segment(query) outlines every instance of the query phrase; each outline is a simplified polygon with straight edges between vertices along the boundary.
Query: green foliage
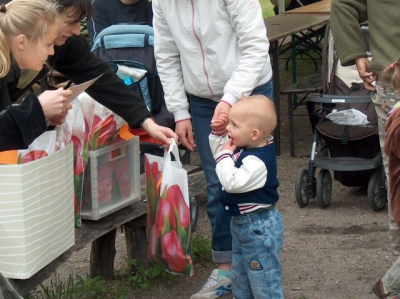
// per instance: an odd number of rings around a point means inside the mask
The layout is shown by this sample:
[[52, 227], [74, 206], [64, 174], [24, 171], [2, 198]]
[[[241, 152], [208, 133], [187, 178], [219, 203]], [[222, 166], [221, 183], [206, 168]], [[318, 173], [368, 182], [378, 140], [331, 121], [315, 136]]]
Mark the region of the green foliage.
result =
[[29, 299], [73, 299], [74, 284], [74, 280], [71, 274], [69, 277], [67, 283], [63, 282], [58, 275], [54, 278], [55, 279], [51, 278], [49, 287], [47, 287], [42, 284], [40, 285], [42, 290], [38, 292], [32, 292], [24, 298]]
[[275, 15], [274, 9], [274, 5], [273, 4], [272, 5], [270, 0], [260, 0], [261, 8], [262, 6], [263, 16], [265, 18], [270, 17]]
[[90, 278], [88, 275], [85, 279], [78, 275], [74, 279], [71, 273], [66, 283], [61, 280], [58, 275], [54, 279], [52, 278], [48, 287], [41, 284], [41, 290], [38, 292], [31, 292], [25, 299], [91, 299], [99, 298], [100, 296], [105, 294], [107, 290], [106, 282], [100, 277]]
[[[162, 280], [168, 284], [174, 280], [176, 276], [171, 275], [167, 272], [165, 270], [161, 265], [157, 264], [151, 264], [150, 269], [146, 270], [138, 266], [136, 273], [130, 274], [126, 279], [133, 289], [143, 290], [147, 290], [158, 280]], [[137, 267], [138, 263], [136, 260], [130, 260], [126, 259], [128, 267], [126, 268], [130, 269], [132, 265]]]
[[88, 275], [87, 274], [86, 279], [85, 279], [80, 276], [78, 274], [76, 278], [77, 280], [75, 284], [75, 294], [80, 296], [78, 297], [84, 299], [100, 298], [97, 296], [101, 295], [105, 294], [107, 290], [107, 286], [105, 281], [100, 277], [99, 276], [92, 278]]
[[213, 259], [211, 259], [211, 254], [212, 250], [211, 241], [207, 238], [203, 236], [195, 236], [192, 241], [192, 259], [194, 263], [200, 263], [209, 262]]

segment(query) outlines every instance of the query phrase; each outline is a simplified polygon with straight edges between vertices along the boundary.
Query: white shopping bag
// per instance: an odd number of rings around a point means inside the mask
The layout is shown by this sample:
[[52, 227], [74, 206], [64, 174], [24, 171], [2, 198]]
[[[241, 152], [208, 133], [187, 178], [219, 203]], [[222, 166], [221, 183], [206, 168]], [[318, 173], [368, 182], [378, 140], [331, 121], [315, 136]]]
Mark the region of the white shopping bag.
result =
[[[161, 264], [168, 272], [179, 274], [193, 275], [193, 265], [191, 256], [192, 246], [191, 247], [192, 236], [190, 220], [190, 212], [187, 171], [183, 169], [180, 161], [178, 147], [174, 141], [162, 157], [146, 154], [145, 159], [146, 185], [148, 214], [148, 255], [150, 259]], [[175, 161], [172, 161], [171, 154], [175, 157]]]
[[27, 279], [75, 244], [74, 216], [73, 160], [73, 146], [70, 144], [64, 148], [46, 157], [28, 163], [9, 165], [0, 165], [0, 271], [6, 278], [21, 279]]

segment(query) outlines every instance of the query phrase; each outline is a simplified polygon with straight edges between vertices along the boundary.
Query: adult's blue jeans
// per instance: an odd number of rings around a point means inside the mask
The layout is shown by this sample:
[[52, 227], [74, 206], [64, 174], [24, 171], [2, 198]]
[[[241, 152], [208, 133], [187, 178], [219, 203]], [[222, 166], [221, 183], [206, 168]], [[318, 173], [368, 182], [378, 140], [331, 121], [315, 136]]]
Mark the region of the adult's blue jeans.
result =
[[[219, 200], [219, 194], [221, 186], [215, 171], [216, 163], [213, 157], [209, 144], [209, 135], [211, 132], [210, 124], [216, 107], [218, 103], [212, 100], [188, 94], [193, 128], [197, 150], [204, 172], [207, 185], [207, 199], [206, 210], [211, 223], [212, 235], [212, 258], [215, 263], [232, 263], [232, 239], [230, 229], [230, 222], [231, 218], [222, 205]], [[251, 95], [262, 94], [273, 100], [273, 90], [272, 79], [265, 84], [254, 89]]]

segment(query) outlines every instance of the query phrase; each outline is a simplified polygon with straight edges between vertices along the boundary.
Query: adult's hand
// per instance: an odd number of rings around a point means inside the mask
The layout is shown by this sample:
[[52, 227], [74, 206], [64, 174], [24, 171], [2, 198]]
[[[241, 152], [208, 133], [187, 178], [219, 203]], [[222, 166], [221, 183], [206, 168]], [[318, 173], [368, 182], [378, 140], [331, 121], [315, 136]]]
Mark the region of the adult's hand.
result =
[[49, 127], [50, 126], [54, 126], [61, 125], [65, 122], [68, 112], [68, 110], [66, 110], [66, 111], [57, 116], [47, 119]]
[[195, 149], [196, 145], [194, 140], [194, 136], [192, 126], [191, 120], [190, 119], [186, 119], [184, 120], [178, 121], [175, 126], [175, 131], [179, 138], [179, 139], [183, 146], [185, 146], [188, 150], [192, 151]]
[[163, 143], [163, 147], [167, 149], [168, 149], [171, 142], [170, 138], [173, 138], [177, 143], [178, 141], [178, 136], [169, 128], [162, 126], [157, 125], [152, 118], [147, 118], [143, 123], [142, 125], [143, 129], [147, 131], [151, 137], [161, 141]]
[[51, 119], [55, 117], [64, 115], [68, 110], [72, 108], [72, 104], [67, 104], [68, 97], [72, 95], [72, 91], [68, 90], [64, 90], [60, 88], [56, 90], [45, 90], [42, 94], [38, 96], [39, 101], [41, 105], [46, 119]]
[[371, 83], [377, 80], [378, 78], [376, 74], [370, 70], [370, 63], [368, 59], [366, 58], [359, 58], [355, 60], [358, 72], [364, 83], [364, 85], [366, 89], [371, 91], [375, 91], [376, 87]]
[[215, 135], [222, 135], [226, 134], [226, 127], [228, 124], [228, 116], [231, 106], [227, 103], [223, 101], [220, 101], [218, 105], [216, 107], [211, 122], [211, 127]]

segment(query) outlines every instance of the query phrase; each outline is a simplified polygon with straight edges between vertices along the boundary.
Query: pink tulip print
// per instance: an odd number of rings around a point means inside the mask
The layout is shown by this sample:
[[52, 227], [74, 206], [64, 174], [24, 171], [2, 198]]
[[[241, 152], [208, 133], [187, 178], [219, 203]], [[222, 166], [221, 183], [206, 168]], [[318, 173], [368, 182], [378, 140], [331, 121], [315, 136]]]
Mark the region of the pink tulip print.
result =
[[[189, 225], [190, 219], [190, 211], [189, 207], [186, 203], [184, 197], [180, 188], [178, 185], [171, 185], [167, 190], [166, 199], [174, 209], [176, 209], [178, 213], [179, 217], [179, 222], [182, 227], [185, 228]], [[176, 228], [176, 223], [172, 223], [171, 225], [175, 228]]]
[[156, 226], [153, 226], [151, 230], [149, 243], [148, 250], [148, 257], [153, 261], [158, 262], [157, 253], [157, 249], [159, 244], [160, 238], [160, 234], [159, 236], [158, 230]]
[[109, 203], [112, 199], [112, 193], [114, 186], [114, 182], [112, 178], [112, 174], [114, 170], [115, 163], [109, 162], [107, 161], [101, 165], [98, 170], [98, 200], [100, 204], [105, 204]]
[[190, 216], [190, 210], [188, 205], [185, 200], [183, 193], [179, 184], [166, 185], [163, 181], [163, 176], [161, 168], [158, 162], [150, 160], [148, 154], [145, 157], [145, 171], [148, 213], [147, 214], [148, 248], [148, 257], [153, 261], [161, 264], [169, 272], [180, 274], [193, 275], [193, 266], [191, 258], [191, 239]]
[[119, 159], [117, 166], [115, 168], [115, 173], [119, 187], [122, 199], [126, 199], [130, 197], [131, 193], [131, 185], [130, 170], [130, 166], [128, 158], [124, 156]]
[[102, 120], [96, 113], [93, 118], [92, 127], [89, 134], [89, 141], [91, 145], [91, 149], [94, 150], [104, 147], [112, 143], [112, 142], [117, 130], [117, 124], [112, 113]]
[[77, 135], [72, 135], [71, 139], [74, 147], [73, 151], [74, 155], [74, 187], [75, 195], [74, 193], [75, 216], [75, 226], [80, 227], [81, 225], [81, 217], [80, 217], [83, 194], [84, 171], [87, 165], [88, 159], [88, 155], [87, 140], [83, 134], [79, 134], [79, 138]]
[[167, 264], [170, 270], [178, 273], [184, 272], [186, 265], [186, 260], [181, 243], [180, 242], [176, 231], [173, 230], [163, 236], [161, 242], [162, 252], [162, 256], [164, 260]]

